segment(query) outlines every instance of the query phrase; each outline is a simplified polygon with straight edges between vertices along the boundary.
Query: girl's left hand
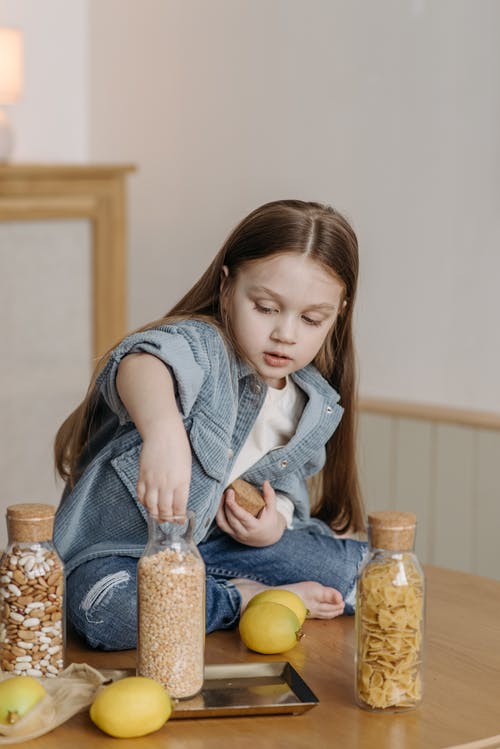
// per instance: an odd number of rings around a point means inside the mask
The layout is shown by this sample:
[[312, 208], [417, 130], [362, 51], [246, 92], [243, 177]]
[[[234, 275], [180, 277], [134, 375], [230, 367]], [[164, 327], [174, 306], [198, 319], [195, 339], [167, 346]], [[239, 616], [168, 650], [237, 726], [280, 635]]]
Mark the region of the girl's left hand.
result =
[[236, 502], [235, 495], [233, 489], [227, 489], [222, 498], [216, 517], [216, 521], [219, 528], [239, 542], [246, 545], [258, 547], [271, 545], [280, 539], [286, 527], [286, 521], [284, 517], [276, 508], [276, 495], [269, 482], [265, 481], [263, 485], [263, 497], [266, 505], [256, 518]]

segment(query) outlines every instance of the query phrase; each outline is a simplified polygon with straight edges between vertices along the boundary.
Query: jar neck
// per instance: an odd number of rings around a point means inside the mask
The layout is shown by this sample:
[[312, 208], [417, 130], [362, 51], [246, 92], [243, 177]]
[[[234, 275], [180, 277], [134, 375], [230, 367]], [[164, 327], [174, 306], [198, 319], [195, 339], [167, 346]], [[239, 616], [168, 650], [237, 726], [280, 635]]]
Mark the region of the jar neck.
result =
[[28, 548], [31, 546], [48, 546], [46, 545], [54, 546], [52, 538], [38, 538], [27, 540], [25, 538], [19, 539], [14, 536], [13, 538], [9, 537], [8, 542], [8, 546], [17, 546], [21, 548]]
[[415, 552], [411, 550], [385, 549], [369, 546], [369, 559], [382, 561], [382, 560], [390, 558], [397, 560], [402, 560], [406, 555], [406, 557], [410, 556], [415, 557]]
[[189, 511], [183, 516], [175, 516], [162, 521], [148, 514], [148, 524], [149, 544], [153, 544], [156, 546], [175, 546], [184, 547], [192, 543], [194, 524], [194, 513]]

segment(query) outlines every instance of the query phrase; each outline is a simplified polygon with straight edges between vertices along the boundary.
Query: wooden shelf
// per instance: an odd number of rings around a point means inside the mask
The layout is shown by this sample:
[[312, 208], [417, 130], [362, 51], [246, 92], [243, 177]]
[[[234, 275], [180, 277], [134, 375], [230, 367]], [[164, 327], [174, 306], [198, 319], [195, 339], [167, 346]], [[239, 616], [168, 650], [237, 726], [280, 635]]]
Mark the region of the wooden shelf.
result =
[[126, 177], [136, 169], [133, 165], [22, 164], [0, 165], [0, 221], [20, 221], [87, 218], [92, 224], [92, 276], [93, 298], [92, 302], [93, 318], [92, 322], [93, 356], [98, 358], [126, 333]]

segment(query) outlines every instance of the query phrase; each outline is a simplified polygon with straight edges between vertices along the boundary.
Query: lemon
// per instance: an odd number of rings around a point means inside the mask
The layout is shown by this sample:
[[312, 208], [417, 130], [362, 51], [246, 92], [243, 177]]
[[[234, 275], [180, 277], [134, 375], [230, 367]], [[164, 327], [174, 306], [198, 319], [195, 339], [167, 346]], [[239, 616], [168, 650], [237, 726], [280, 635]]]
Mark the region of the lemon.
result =
[[284, 605], [293, 610], [297, 617], [301, 626], [309, 612], [302, 600], [298, 595], [291, 591], [281, 588], [271, 588], [263, 591], [254, 596], [250, 601], [248, 607], [265, 601], [277, 603]]
[[0, 723], [5, 724], [13, 724], [27, 713], [45, 696], [46, 692], [44, 688], [36, 678], [29, 676], [15, 676], [0, 682]]
[[103, 688], [97, 695], [90, 709], [90, 718], [102, 731], [114, 737], [121, 738], [139, 737], [155, 731], [162, 727], [171, 715], [172, 709], [172, 702], [167, 692], [161, 684], [147, 677], [131, 676], [119, 680]]
[[251, 650], [264, 654], [269, 654], [285, 652], [294, 647], [301, 635], [299, 621], [295, 613], [289, 608], [279, 603], [269, 602], [264, 602], [247, 607], [240, 619], [239, 630], [241, 638], [246, 646]]

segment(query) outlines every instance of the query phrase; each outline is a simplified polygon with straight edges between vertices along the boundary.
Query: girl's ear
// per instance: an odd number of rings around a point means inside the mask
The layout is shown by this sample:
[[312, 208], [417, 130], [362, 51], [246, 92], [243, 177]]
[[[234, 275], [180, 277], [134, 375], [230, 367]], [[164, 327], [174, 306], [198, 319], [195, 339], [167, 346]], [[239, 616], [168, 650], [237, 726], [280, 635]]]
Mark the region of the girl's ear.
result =
[[224, 288], [225, 282], [228, 278], [229, 274], [228, 266], [224, 265], [221, 270], [220, 283], [220, 293], [222, 293]]

